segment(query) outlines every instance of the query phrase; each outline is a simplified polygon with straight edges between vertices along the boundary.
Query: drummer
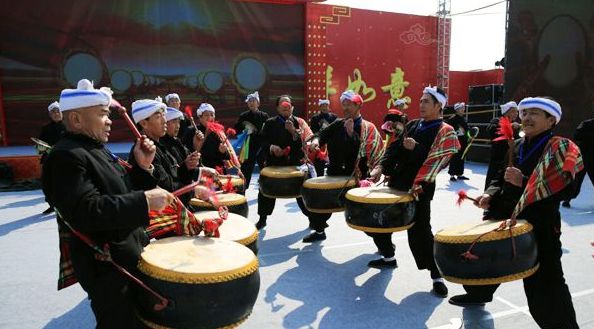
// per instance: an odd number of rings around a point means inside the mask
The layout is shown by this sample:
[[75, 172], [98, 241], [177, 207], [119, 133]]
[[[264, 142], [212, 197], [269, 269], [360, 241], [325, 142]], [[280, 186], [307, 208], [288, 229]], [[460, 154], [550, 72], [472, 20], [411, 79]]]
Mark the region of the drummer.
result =
[[[327, 99], [319, 99], [318, 104], [319, 109], [319, 113], [311, 117], [310, 122], [310, 126], [314, 134], [318, 132], [332, 123], [337, 119], [336, 115], [330, 111], [330, 101]], [[312, 153], [313, 158], [313, 162], [316, 172], [317, 176], [324, 176], [324, 171], [328, 161], [327, 151], [321, 149]]]
[[[79, 282], [88, 295], [98, 328], [139, 328], [131, 301], [127, 293], [128, 280], [110, 264], [96, 260], [95, 252], [69, 231], [62, 221], [66, 220], [75, 228], [92, 239], [99, 245], [109, 244], [113, 259], [130, 271], [134, 271], [142, 248], [149, 242], [142, 227], [148, 224], [148, 210], [162, 210], [172, 199], [171, 193], [155, 187], [154, 167], [152, 163], [156, 150], [154, 143], [145, 136], [137, 141], [133, 150], [136, 160], [129, 174], [110, 156], [104, 145], [108, 140], [112, 122], [109, 118], [111, 94], [102, 90], [94, 89], [90, 81], [85, 79], [78, 82], [77, 89], [63, 89], [60, 98], [60, 109], [63, 114], [66, 131], [62, 138], [55, 146], [45, 162], [42, 179], [44, 193], [57, 210], [60, 235], [60, 272], [58, 290]], [[133, 191], [127, 183], [127, 176], [135, 176], [144, 183], [145, 191]]]
[[215, 109], [210, 103], [202, 103], [196, 111], [196, 113], [199, 119], [199, 123], [196, 128], [190, 127], [185, 134], [183, 140], [184, 145], [190, 150], [200, 152], [202, 164], [207, 167], [216, 168], [223, 173], [225, 172], [225, 161], [230, 158], [225, 145], [216, 134], [208, 129], [208, 125], [215, 122]]
[[[426, 87], [420, 100], [420, 119], [410, 120], [406, 126], [406, 135], [400, 141], [390, 144], [383, 157], [380, 164], [373, 171], [371, 176], [375, 178], [382, 174], [390, 177], [389, 186], [402, 191], [416, 190], [419, 186], [423, 190], [418, 196], [415, 215], [413, 220], [415, 224], [407, 231], [408, 235], [409, 246], [419, 270], [428, 269], [433, 281], [433, 292], [436, 296], [446, 298], [448, 291], [438, 270], [433, 257], [433, 235], [430, 224], [431, 210], [431, 202], [435, 189], [435, 179], [438, 173], [459, 148], [459, 144], [453, 128], [442, 121], [442, 112], [447, 102], [447, 96], [442, 89], [435, 87]], [[391, 240], [391, 233], [373, 233], [373, 239], [381, 254], [382, 258], [368, 262], [368, 266], [378, 268], [393, 268], [398, 266], [395, 257], [395, 248]]]
[[[56, 100], [48, 106], [48, 113], [50, 118], [50, 122], [42, 127], [39, 139], [51, 146], [55, 145], [63, 134], [65, 130], [64, 124], [62, 122], [63, 117], [60, 108], [59, 104]], [[40, 163], [41, 161], [42, 166], [48, 154], [47, 150], [41, 154]], [[50, 205], [42, 214], [49, 214], [53, 212], [54, 208]]]
[[[508, 149], [508, 143], [506, 140], [492, 141], [498, 137], [499, 124], [501, 117], [492, 119], [487, 128], [487, 132], [491, 140], [490, 155], [488, 167], [485, 182], [485, 189], [490, 185], [490, 181], [495, 177], [497, 173], [506, 162], [506, 156]], [[516, 102], [512, 101], [500, 105], [502, 117], [506, 117], [512, 124], [515, 139], [519, 138], [520, 125], [517, 121], [518, 115], [518, 106]]]
[[[363, 103], [362, 97], [351, 90], [347, 90], [340, 97], [345, 119], [338, 119], [318, 132], [310, 145], [310, 149], [317, 151], [322, 146], [327, 145], [329, 157], [329, 163], [326, 176], [348, 176], [355, 175], [361, 180], [366, 179], [369, 174], [370, 168], [374, 168], [379, 162], [383, 154], [383, 148], [381, 136], [374, 124], [363, 119], [361, 115], [361, 110]], [[314, 231], [304, 238], [302, 242], [312, 242], [326, 239], [325, 228], [328, 227], [327, 221], [332, 214], [313, 214], [309, 218], [311, 227]], [[367, 140], [361, 141], [362, 136], [366, 136]], [[360, 147], [363, 142], [363, 148]]]
[[[154, 100], [146, 99], [138, 100], [132, 103], [132, 115], [134, 120], [142, 129], [142, 133], [146, 135], [154, 144], [157, 149], [152, 164], [154, 168], [153, 176], [157, 179], [156, 184], [167, 191], [172, 192], [190, 183], [197, 174], [197, 166], [199, 158], [198, 154], [194, 153], [186, 158], [184, 162], [177, 162], [176, 158], [170, 152], [161, 139], [166, 135], [167, 127], [166, 121], [167, 109], [165, 104], [161, 102], [160, 96]], [[137, 180], [133, 178], [131, 182], [135, 188], [141, 189], [145, 183]], [[129, 155], [129, 162], [135, 165], [136, 159], [134, 151], [135, 145]], [[190, 201], [186, 197], [184, 200], [186, 205]]]
[[[529, 97], [522, 100], [518, 107], [525, 137], [515, 141], [513, 152], [513, 167], [503, 168], [491, 182], [483, 195], [477, 198], [477, 206], [487, 210], [486, 219], [509, 219], [516, 207], [522, 209], [517, 218], [525, 219], [533, 225], [538, 253], [539, 268], [533, 275], [524, 279], [524, 288], [530, 313], [541, 328], [578, 328], [571, 296], [564, 278], [561, 261], [562, 252], [560, 239], [561, 231], [561, 219], [559, 208], [561, 200], [572, 192], [575, 176], [583, 167], [579, 148], [568, 139], [554, 136], [553, 130], [563, 116], [561, 106], [554, 100], [544, 97]], [[467, 294], [451, 297], [449, 303], [460, 306], [479, 305], [490, 302], [498, 285], [488, 286], [464, 286]], [[537, 187], [532, 181], [543, 182]], [[552, 161], [547, 167], [544, 161]]]
[[[181, 100], [179, 94], [175, 93], [170, 93], [165, 96], [165, 102], [168, 107], [176, 109], [181, 111]], [[186, 114], [182, 112], [183, 114], [182, 118], [180, 118], [180, 126], [179, 131], [177, 137], [181, 139], [184, 135], [189, 127], [192, 126], [191, 121], [189, 121], [194, 119]]]
[[[262, 153], [264, 161], [264, 166], [298, 166], [303, 165], [305, 157], [303, 150], [303, 141], [312, 134], [310, 128], [304, 120], [293, 115], [294, 108], [292, 104], [292, 98], [288, 95], [280, 95], [276, 101], [277, 111], [278, 115], [270, 118], [265, 122], [262, 131]], [[259, 219], [255, 226], [259, 229], [265, 228], [267, 222], [267, 217], [273, 213], [276, 199], [267, 197], [259, 190], [258, 197], [258, 211]], [[296, 201], [303, 214], [309, 218], [311, 214], [306, 208], [301, 197], [297, 197]]]
[[245, 178], [245, 188], [250, 187], [249, 186], [256, 162], [258, 161], [259, 167], [262, 167], [261, 162], [258, 160], [262, 142], [261, 139], [261, 131], [264, 124], [269, 117], [268, 113], [264, 112], [259, 109], [260, 103], [259, 93], [257, 91], [247, 96], [245, 101], [247, 104], [248, 110], [241, 113], [237, 122], [234, 127], [237, 132], [247, 130], [250, 139], [249, 143], [248, 156], [241, 165], [241, 171]]
[[[200, 153], [196, 151], [190, 153], [177, 136], [180, 128], [180, 123], [184, 117], [182, 112], [174, 108], [167, 107], [166, 117], [167, 125], [166, 134], [159, 140], [169, 154], [173, 156], [175, 163], [179, 166], [185, 166], [187, 170], [181, 171], [186, 175], [190, 175], [189, 180], [196, 180], [198, 172], [197, 168], [200, 158]], [[187, 206], [189, 199], [186, 199], [191, 195], [185, 195], [181, 199]]]

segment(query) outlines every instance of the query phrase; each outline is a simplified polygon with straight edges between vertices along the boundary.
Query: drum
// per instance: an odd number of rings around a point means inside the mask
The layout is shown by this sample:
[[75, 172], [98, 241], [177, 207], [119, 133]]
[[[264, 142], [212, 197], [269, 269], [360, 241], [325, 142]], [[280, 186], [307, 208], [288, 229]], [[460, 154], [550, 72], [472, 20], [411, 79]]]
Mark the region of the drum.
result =
[[[520, 219], [516, 226], [511, 229], [513, 237], [513, 245], [509, 230], [491, 232], [500, 225], [501, 221], [484, 221], [480, 223], [461, 225], [439, 231], [434, 238], [434, 257], [439, 270], [445, 279], [452, 282], [469, 285], [476, 285], [495, 284], [522, 279], [531, 275], [538, 269], [537, 254], [537, 248], [532, 225]], [[462, 256], [470, 249], [470, 257]], [[470, 247], [475, 242], [475, 246]]]
[[35, 146], [34, 146], [38, 153], [38, 154], [42, 154], [47, 152], [51, 150], [52, 148], [52, 146], [41, 140], [33, 137], [29, 138], [35, 143]]
[[138, 267], [140, 279], [154, 290], [170, 300], [169, 306], [159, 312], [152, 309], [157, 299], [137, 285], [131, 284], [138, 316], [146, 325], [153, 328], [234, 328], [240, 324], [250, 315], [259, 291], [260, 281], [257, 258], [251, 250], [235, 242], [219, 239], [196, 237], [172, 237], [152, 242], [142, 252]]
[[384, 186], [379, 186], [375, 187], [369, 187], [355, 188], [348, 191], [345, 196], [346, 200], [345, 216], [348, 225], [352, 228], [366, 232], [375, 233], [390, 233], [408, 229], [414, 224], [413, 220], [415, 212], [415, 206], [414, 199], [410, 194]]
[[311, 178], [306, 180], [302, 187], [301, 192], [304, 204], [309, 211], [317, 213], [331, 213], [343, 211], [345, 206], [344, 197], [348, 190], [357, 186], [355, 179], [348, 176], [320, 176], [322, 177]]
[[[230, 213], [234, 213], [242, 216], [247, 218], [248, 216], [249, 208], [247, 202], [247, 200], [244, 195], [233, 193], [227, 193], [225, 194], [217, 194], [218, 199], [221, 206], [227, 206]], [[192, 198], [189, 203], [194, 207], [196, 211], [204, 211], [217, 210], [209, 203], [204, 201], [197, 198]]]
[[[227, 218], [219, 228], [220, 238], [226, 240], [237, 242], [249, 248], [257, 255], [258, 251], [257, 241], [258, 243], [258, 231], [253, 223], [252, 223], [246, 218], [240, 215], [232, 213], [229, 213]], [[219, 216], [218, 211], [202, 211], [194, 214], [197, 220], [201, 221], [207, 218], [218, 218]]]
[[236, 193], [242, 193], [245, 191], [244, 182], [239, 176], [235, 175], [220, 175], [219, 177], [220, 181], [223, 185], [227, 184], [228, 180], [230, 179], [232, 185]]
[[297, 166], [271, 166], [263, 168], [260, 172], [260, 176], [259, 180], [260, 192], [265, 196], [271, 198], [296, 198], [301, 196], [301, 188], [306, 178], [306, 173], [299, 170]]

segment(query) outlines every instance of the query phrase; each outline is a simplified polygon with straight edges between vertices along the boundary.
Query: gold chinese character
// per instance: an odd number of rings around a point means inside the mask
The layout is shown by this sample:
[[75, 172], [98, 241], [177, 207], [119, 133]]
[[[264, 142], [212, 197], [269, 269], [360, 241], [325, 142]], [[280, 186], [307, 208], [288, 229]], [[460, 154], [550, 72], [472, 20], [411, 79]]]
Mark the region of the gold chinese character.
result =
[[348, 83], [347, 90], [352, 90], [356, 93], [362, 96], [364, 102], [368, 102], [374, 100], [376, 96], [375, 88], [367, 87], [365, 82], [362, 78], [361, 72], [357, 67], [353, 71], [354, 79], [353, 81], [349, 75], [348, 79]]
[[[393, 105], [395, 105], [395, 100], [402, 98], [406, 88], [409, 86], [409, 82], [404, 80], [404, 71], [400, 68], [396, 66], [394, 73], [391, 73], [391, 82], [389, 85], [383, 86], [381, 88], [383, 92], [390, 92], [390, 98], [387, 103], [388, 110]], [[407, 96], [403, 98], [410, 104], [411, 99]]]
[[332, 87], [332, 79], [333, 67], [329, 65], [328, 65], [326, 69], [326, 99], [328, 99], [329, 95], [333, 95], [337, 93], [336, 88]]

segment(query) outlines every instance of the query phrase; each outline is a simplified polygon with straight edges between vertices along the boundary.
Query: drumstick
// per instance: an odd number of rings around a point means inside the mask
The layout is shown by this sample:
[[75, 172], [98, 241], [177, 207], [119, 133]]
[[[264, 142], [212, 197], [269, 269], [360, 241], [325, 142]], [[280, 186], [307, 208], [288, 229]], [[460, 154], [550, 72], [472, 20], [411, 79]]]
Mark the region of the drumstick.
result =
[[458, 194], [458, 198], [456, 202], [456, 203], [459, 207], [465, 199], [468, 199], [474, 202], [476, 202], [478, 201], [474, 198], [468, 196], [464, 190], [460, 190], [456, 193]]
[[173, 195], [177, 197], [179, 197], [179, 196], [187, 193], [193, 191], [196, 186], [200, 185], [200, 183], [199, 181], [195, 181], [195, 182], [189, 184], [172, 192]]
[[116, 100], [114, 98], [109, 106], [115, 108], [119, 115], [123, 117], [136, 138], [139, 139], [143, 137], [134, 123], [129, 116], [125, 108], [126, 107], [121, 106], [119, 102]]

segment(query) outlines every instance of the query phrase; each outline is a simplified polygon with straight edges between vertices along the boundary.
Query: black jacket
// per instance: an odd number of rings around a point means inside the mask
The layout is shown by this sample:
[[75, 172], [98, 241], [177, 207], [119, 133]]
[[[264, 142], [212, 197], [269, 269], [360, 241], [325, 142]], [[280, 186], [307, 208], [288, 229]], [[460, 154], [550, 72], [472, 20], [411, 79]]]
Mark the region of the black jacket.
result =
[[[327, 172], [329, 176], [350, 176], [354, 169], [355, 163], [360, 145], [361, 117], [355, 121], [354, 133], [349, 137], [344, 126], [344, 119], [338, 119], [334, 121], [328, 126], [320, 131], [316, 134], [319, 138], [320, 145], [327, 145], [328, 150], [329, 162]], [[359, 168], [363, 176], [367, 175], [368, 171], [366, 158], [362, 158], [359, 162]]]
[[39, 134], [39, 139], [45, 142], [51, 146], [55, 145], [58, 141], [65, 131], [65, 127], [61, 121], [57, 123], [51, 120], [51, 122], [42, 127], [40, 135]]
[[254, 112], [250, 110], [241, 113], [237, 122], [234, 127], [234, 128], [238, 134], [242, 132], [245, 128], [245, 122], [251, 123], [257, 130], [251, 134], [250, 140], [249, 151], [248, 153], [249, 155], [248, 159], [256, 159], [260, 150], [262, 143], [262, 136], [261, 134], [264, 124], [269, 117], [268, 113], [259, 110]]
[[[218, 136], [212, 132], [206, 133], [206, 127], [199, 125], [196, 127], [206, 136], [202, 147], [200, 151], [202, 164], [207, 167], [214, 168], [219, 167], [224, 168], [224, 160], [229, 160], [229, 155], [226, 153], [221, 153], [219, 150], [219, 146], [221, 142]], [[188, 129], [182, 141], [185, 147], [189, 150], [193, 151], [194, 149], [193, 140], [197, 130], [193, 127]]]
[[574, 139], [577, 144], [580, 148], [583, 158], [585, 167], [590, 167], [594, 165], [594, 117], [593, 119], [583, 120], [578, 126], [574, 135]]
[[[504, 163], [505, 161], [508, 148], [508, 142], [505, 140], [493, 142], [493, 138], [494, 139], [500, 136], [497, 133], [499, 127], [499, 123], [500, 117], [491, 120], [487, 128], [488, 137], [491, 141], [491, 151], [490, 162], [495, 163]], [[519, 138], [519, 130], [514, 130], [514, 139]]]
[[[174, 191], [190, 183], [193, 176], [193, 171], [188, 170], [185, 164], [177, 162], [176, 158], [171, 154], [161, 140], [157, 141], [153, 140], [156, 147], [156, 152], [155, 157], [152, 163], [154, 167], [153, 175], [157, 181], [158, 186], [170, 192]], [[140, 177], [133, 176], [131, 180], [132, 186], [136, 189], [142, 189], [145, 184], [144, 182], [138, 180]], [[129, 163], [132, 165], [136, 165], [135, 157], [133, 152], [135, 145], [133, 145], [129, 155]]]
[[[443, 121], [441, 120], [425, 121], [418, 119], [407, 122], [407, 136], [413, 138], [417, 143], [413, 150], [408, 150], [404, 148], [402, 139], [393, 142], [387, 149], [380, 163], [384, 169], [384, 174], [390, 177], [389, 186], [402, 191], [408, 191], [411, 187], [418, 172], [427, 157], [431, 147], [440, 128]], [[436, 183], [422, 184], [423, 192], [420, 196], [431, 200], [433, 197]]]
[[311, 117], [310, 122], [310, 127], [313, 133], [317, 133], [318, 132], [323, 128], [334, 122], [338, 117], [333, 113], [330, 112], [326, 113], [321, 113], [321, 112]]
[[[129, 183], [129, 178], [134, 177], [143, 184], [140, 189], [154, 188], [157, 181], [147, 172], [135, 165], [129, 174], [103, 145], [86, 136], [65, 133], [63, 137], [55, 146], [45, 162], [42, 179], [43, 191], [50, 203], [58, 209], [58, 218], [66, 220], [77, 230], [88, 236], [100, 246], [109, 243], [111, 254], [114, 260], [130, 270], [134, 270], [143, 246], [149, 243], [143, 228], [148, 224], [148, 206], [144, 192], [140, 190], [134, 191]], [[78, 238], [74, 236], [70, 242], [71, 256], [77, 278], [85, 288], [94, 283], [99, 274], [114, 270], [113, 265], [96, 260], [94, 256], [95, 252]], [[67, 229], [61, 225], [61, 229]]]
[[[294, 139], [285, 127], [285, 119], [278, 115], [268, 119], [265, 123], [262, 132], [262, 149], [260, 153], [262, 156], [266, 166], [279, 166], [300, 165], [304, 155], [302, 148], [302, 143], [300, 138]], [[270, 153], [270, 145], [276, 145], [283, 149], [290, 145], [290, 152], [288, 156], [278, 157], [275, 156]], [[287, 120], [293, 121], [295, 128], [299, 130], [299, 125], [297, 119], [293, 116]]]
[[[454, 115], [451, 117], [444, 121], [452, 126], [456, 132], [459, 142], [465, 144], [467, 141], [468, 124], [464, 116], [456, 115]], [[461, 127], [464, 131], [465, 132], [461, 135], [459, 134], [460, 130]], [[462, 147], [462, 151], [463, 153], [463, 149]]]

